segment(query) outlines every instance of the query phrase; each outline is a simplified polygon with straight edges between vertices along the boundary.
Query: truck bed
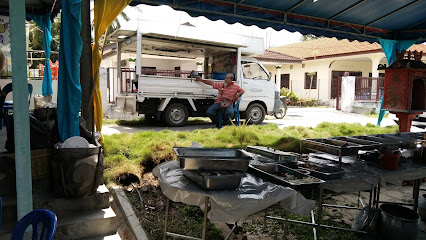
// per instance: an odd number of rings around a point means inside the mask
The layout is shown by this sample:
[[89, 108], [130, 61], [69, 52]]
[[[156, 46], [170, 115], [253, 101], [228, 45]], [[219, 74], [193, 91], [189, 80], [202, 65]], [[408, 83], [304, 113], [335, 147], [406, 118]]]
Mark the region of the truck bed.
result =
[[[176, 77], [164, 76], [143, 75], [139, 78], [138, 85], [138, 95], [145, 97], [160, 97], [189, 98], [200, 99], [198, 98], [207, 99], [215, 99], [218, 94], [218, 90], [214, 89], [209, 85], [207, 85], [201, 82], [195, 82], [195, 80], [190, 78], [184, 78]], [[214, 81], [223, 81], [221, 80], [211, 80]]]

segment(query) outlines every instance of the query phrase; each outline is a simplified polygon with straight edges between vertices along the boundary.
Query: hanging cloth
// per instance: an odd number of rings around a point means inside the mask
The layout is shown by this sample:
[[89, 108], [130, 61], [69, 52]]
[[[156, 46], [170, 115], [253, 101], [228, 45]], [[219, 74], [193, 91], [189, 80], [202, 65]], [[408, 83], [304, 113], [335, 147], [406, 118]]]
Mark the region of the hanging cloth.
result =
[[44, 96], [51, 95], [53, 94], [52, 85], [52, 78], [50, 65], [51, 47], [52, 36], [51, 33], [51, 15], [49, 11], [47, 14], [41, 15], [29, 14], [28, 16], [42, 29], [43, 33], [43, 46], [45, 53], [46, 60], [45, 61], [45, 67], [42, 85], [42, 95]]
[[[394, 62], [396, 61], [396, 51], [400, 52], [400, 51], [404, 49], [406, 50], [411, 46], [417, 42], [419, 40], [398, 40], [380, 39], [379, 37], [378, 41], [380, 44], [386, 56], [389, 66]], [[380, 126], [380, 124], [386, 112], [382, 110], [384, 98], [382, 96], [380, 109], [378, 119], [377, 126]]]
[[79, 112], [81, 104], [82, 93], [80, 83], [80, 70], [79, 66], [82, 49], [82, 40], [80, 36], [81, 26], [81, 0], [62, 0], [62, 9], [60, 35], [59, 71], [58, 82], [58, 127], [61, 139], [64, 141], [70, 137], [79, 136]]
[[92, 47], [92, 67], [93, 89], [92, 96], [93, 94], [94, 108], [94, 120], [96, 127], [96, 131], [101, 132], [102, 127], [103, 113], [101, 95], [99, 84], [100, 80], [99, 72], [99, 68], [102, 60], [102, 52], [100, 48], [99, 40], [103, 34], [111, 24], [122, 11], [132, 0], [96, 0], [94, 4], [94, 27], [95, 39], [94, 43]]

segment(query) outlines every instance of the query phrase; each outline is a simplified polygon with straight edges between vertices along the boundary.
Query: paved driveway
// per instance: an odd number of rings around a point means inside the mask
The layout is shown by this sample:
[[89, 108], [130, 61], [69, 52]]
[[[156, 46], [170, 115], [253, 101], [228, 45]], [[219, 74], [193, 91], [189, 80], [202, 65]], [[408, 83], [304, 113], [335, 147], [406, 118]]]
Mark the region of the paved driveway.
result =
[[[368, 123], [375, 124], [377, 123], [377, 118], [372, 117], [368, 117], [362, 114], [346, 113], [338, 111], [333, 108], [311, 108], [289, 107], [287, 114], [283, 119], [276, 119], [272, 116], [267, 116], [263, 124], [273, 123], [278, 125], [281, 129], [290, 126], [295, 126], [314, 127], [325, 121], [336, 123], [344, 122], [349, 123], [359, 123], [363, 125]], [[168, 127], [161, 123], [155, 123], [137, 127], [119, 126], [109, 125], [111, 126], [103, 126], [102, 131], [103, 134], [108, 135], [124, 132], [131, 133], [141, 131], [160, 131], [166, 129], [176, 131], [192, 131], [196, 129], [201, 129], [212, 128], [215, 126], [209, 122], [190, 122], [186, 127]], [[388, 118], [384, 118], [381, 124], [382, 126], [397, 125], [394, 121], [395, 116], [391, 113]]]
[[[266, 123], [272, 123], [276, 124], [281, 128], [292, 126], [315, 127], [319, 124], [323, 122], [342, 123], [360, 123], [361, 125], [365, 125], [369, 123], [376, 125], [377, 123], [377, 117], [370, 117], [361, 114], [349, 113], [338, 111], [334, 108], [311, 108], [289, 107], [286, 116], [282, 119], [276, 119], [272, 116], [267, 117]], [[388, 118], [384, 118], [381, 123], [381, 126], [397, 125], [394, 121], [395, 115], [391, 113]]]

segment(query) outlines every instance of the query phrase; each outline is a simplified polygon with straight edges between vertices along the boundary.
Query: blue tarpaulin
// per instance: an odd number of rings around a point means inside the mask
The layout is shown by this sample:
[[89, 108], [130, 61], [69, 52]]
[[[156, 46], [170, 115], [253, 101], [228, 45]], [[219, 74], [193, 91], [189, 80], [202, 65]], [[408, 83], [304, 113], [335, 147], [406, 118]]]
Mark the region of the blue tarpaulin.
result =
[[[405, 50], [407, 49], [418, 41], [419, 40], [397, 40], [381, 39], [377, 39], [380, 44], [386, 56], [389, 65], [396, 61], [396, 51], [401, 52], [401, 50]], [[382, 110], [384, 99], [382, 95], [382, 100], [379, 113], [378, 119], [377, 126], [380, 126], [380, 124], [386, 112]]]
[[58, 85], [58, 126], [61, 139], [64, 141], [70, 137], [79, 136], [79, 112], [81, 105], [82, 92], [80, 82], [80, 70], [79, 65], [82, 48], [82, 40], [80, 36], [81, 26], [81, 0], [62, 0], [62, 7], [60, 41], [59, 68]]
[[28, 15], [43, 31], [43, 45], [45, 53], [46, 60], [45, 61], [45, 67], [42, 86], [42, 92], [43, 96], [52, 95], [53, 92], [52, 87], [52, 78], [50, 66], [51, 44], [52, 39], [51, 30], [51, 15], [49, 11], [48, 13], [47, 13], [43, 15], [36, 15], [32, 14]]

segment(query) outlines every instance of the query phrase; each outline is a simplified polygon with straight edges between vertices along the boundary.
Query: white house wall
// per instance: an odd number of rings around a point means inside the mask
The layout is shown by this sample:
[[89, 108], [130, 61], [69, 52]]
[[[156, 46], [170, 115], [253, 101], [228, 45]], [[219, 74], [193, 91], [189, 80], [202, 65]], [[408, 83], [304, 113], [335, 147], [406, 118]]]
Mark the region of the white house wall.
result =
[[[319, 99], [325, 101], [329, 101], [331, 94], [331, 85], [332, 71], [345, 71], [362, 72], [362, 77], [368, 77], [372, 70], [372, 63], [370, 59], [360, 60], [339, 60], [327, 59], [325, 60], [319, 60], [305, 61], [301, 64], [291, 64], [282, 65], [281, 74], [290, 74], [290, 89], [300, 96], [300, 98], [307, 99], [308, 97], [311, 99]], [[319, 89], [304, 89], [304, 80], [306, 72], [317, 72], [317, 78]], [[276, 71], [274, 67], [271, 66], [267, 68], [275, 75]], [[289, 69], [291, 65], [293, 69]]]

